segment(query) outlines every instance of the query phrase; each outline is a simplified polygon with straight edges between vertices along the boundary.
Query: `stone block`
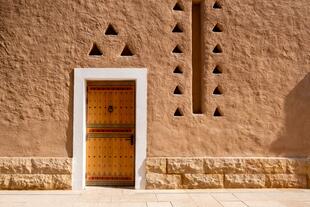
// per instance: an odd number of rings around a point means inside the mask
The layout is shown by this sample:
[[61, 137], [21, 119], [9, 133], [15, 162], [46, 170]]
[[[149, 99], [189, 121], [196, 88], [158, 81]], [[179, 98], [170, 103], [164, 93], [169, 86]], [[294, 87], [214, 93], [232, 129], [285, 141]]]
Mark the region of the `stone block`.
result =
[[149, 189], [175, 189], [180, 188], [182, 180], [181, 179], [181, 175], [173, 175], [165, 174], [151, 173], [147, 173], [146, 176], [146, 188]]
[[307, 179], [306, 175], [285, 174], [284, 174], [275, 174], [271, 175], [266, 175], [266, 187], [275, 188], [307, 188]]
[[10, 174], [0, 174], [0, 189], [5, 190], [5, 189], [9, 189], [9, 187], [11, 176]]
[[165, 174], [166, 174], [166, 164], [167, 160], [164, 158], [148, 158], [146, 161], [146, 172], [160, 173]]
[[71, 158], [60, 157], [50, 158], [46, 157], [48, 158], [33, 158], [31, 159], [32, 173], [35, 174], [71, 174], [72, 168]]
[[52, 175], [47, 175], [23, 174], [15, 174], [11, 176], [10, 182], [8, 188], [14, 190], [38, 190], [49, 189], [53, 189]]
[[248, 158], [250, 159], [245, 159], [245, 172], [251, 174], [284, 174], [287, 172], [286, 165], [286, 159], [276, 158]]
[[261, 174], [227, 174], [225, 175], [224, 184], [225, 188], [261, 188], [265, 187], [266, 178], [265, 175]]
[[10, 175], [8, 174], [3, 174], [1, 175], [0, 176], [0, 189], [19, 190], [42, 190], [67, 189], [71, 189], [71, 175], [57, 175], [35, 174], [14, 174]]
[[4, 157], [0, 158], [0, 174], [27, 174], [31, 173], [31, 162], [29, 158], [17, 157]]
[[168, 158], [167, 165], [167, 171], [168, 173], [177, 174], [187, 174], [204, 173], [204, 169], [203, 165], [204, 163], [204, 159], [202, 158]]
[[217, 174], [184, 174], [183, 177], [183, 187], [186, 188], [193, 188], [197, 189], [210, 188], [223, 188], [223, 175]]
[[209, 173], [214, 174], [214, 173], [235, 174], [283, 174], [287, 173], [287, 160], [279, 158], [280, 159], [274, 158], [205, 158], [204, 165], [205, 173]]
[[52, 175], [53, 189], [60, 189], [64, 190], [71, 189], [71, 182], [72, 178], [71, 180], [71, 175]]
[[292, 174], [305, 174], [309, 171], [310, 165], [310, 159], [286, 159], [287, 167], [287, 173]]
[[234, 158], [205, 158], [204, 163], [204, 172], [208, 174], [220, 174], [225, 173], [229, 174], [238, 173], [244, 173], [245, 171], [245, 164], [244, 159]]

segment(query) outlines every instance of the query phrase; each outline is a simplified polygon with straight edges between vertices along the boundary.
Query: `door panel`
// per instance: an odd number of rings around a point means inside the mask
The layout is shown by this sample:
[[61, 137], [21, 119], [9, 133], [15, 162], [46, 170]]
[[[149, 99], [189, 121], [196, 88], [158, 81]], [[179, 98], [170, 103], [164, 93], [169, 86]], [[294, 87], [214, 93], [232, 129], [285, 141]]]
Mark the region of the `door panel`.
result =
[[88, 83], [87, 92], [87, 119], [86, 174], [86, 185], [134, 185], [134, 180], [135, 142], [134, 138], [135, 120], [135, 87], [134, 82], [125, 82], [108, 81], [104, 82], [92, 82]]
[[[124, 125], [122, 124], [134, 125], [135, 122], [134, 98], [135, 95], [134, 86], [88, 86], [88, 115], [87, 124], [92, 126], [99, 125]], [[109, 112], [109, 107], [112, 108]]]

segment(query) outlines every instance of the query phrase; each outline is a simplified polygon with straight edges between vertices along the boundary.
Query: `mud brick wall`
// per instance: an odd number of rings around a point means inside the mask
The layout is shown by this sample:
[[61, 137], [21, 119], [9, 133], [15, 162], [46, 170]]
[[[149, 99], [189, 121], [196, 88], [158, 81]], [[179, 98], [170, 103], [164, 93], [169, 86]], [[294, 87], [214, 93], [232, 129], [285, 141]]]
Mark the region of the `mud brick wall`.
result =
[[[27, 1], [19, 0], [0, 0], [0, 156], [72, 157], [73, 81], [73, 68], [102, 67], [146, 67], [148, 71], [148, 156], [153, 157], [215, 156], [220, 157], [241, 156], [308, 156], [310, 152], [309, 130], [310, 126], [309, 70], [310, 51], [309, 0], [233, 0], [219, 0], [215, 9], [215, 0], [201, 0], [201, 11], [200, 30], [203, 37], [201, 44], [201, 75], [196, 77], [201, 79], [201, 94], [202, 114], [193, 114], [192, 105], [192, 71], [192, 0], [101, 0], [70, 1], [62, 0]], [[95, 43], [103, 55], [93, 56], [90, 51]], [[132, 56], [123, 56], [122, 52], [126, 45], [132, 51]], [[113, 26], [118, 35], [109, 35], [108, 26]], [[217, 107], [221, 116], [213, 116]], [[179, 51], [173, 52], [177, 46]], [[175, 8], [177, 2], [180, 8]], [[175, 113], [178, 108], [180, 113]]]

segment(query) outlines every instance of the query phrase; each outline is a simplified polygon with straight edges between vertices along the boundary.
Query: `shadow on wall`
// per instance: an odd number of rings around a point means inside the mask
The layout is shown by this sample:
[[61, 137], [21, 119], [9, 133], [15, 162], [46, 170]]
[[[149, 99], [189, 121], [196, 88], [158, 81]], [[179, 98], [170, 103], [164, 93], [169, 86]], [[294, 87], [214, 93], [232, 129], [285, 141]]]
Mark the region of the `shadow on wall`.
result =
[[271, 147], [271, 151], [276, 153], [280, 155], [301, 157], [304, 156], [310, 156], [310, 73], [308, 73], [297, 85], [288, 95], [285, 100], [285, 108], [284, 108], [286, 115], [284, 129], [279, 135], [277, 140], [272, 143]]
[[69, 75], [70, 77], [69, 95], [69, 99], [68, 110], [69, 118], [66, 135], [67, 136], [66, 145], [66, 149], [69, 157], [72, 157], [73, 155], [73, 98], [74, 76], [74, 71], [72, 70]]

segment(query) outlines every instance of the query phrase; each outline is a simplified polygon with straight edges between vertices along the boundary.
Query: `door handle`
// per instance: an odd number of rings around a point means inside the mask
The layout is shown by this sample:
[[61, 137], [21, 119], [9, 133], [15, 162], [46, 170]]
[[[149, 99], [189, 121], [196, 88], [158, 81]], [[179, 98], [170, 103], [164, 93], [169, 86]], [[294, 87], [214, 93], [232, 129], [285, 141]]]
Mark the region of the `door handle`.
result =
[[132, 134], [131, 139], [131, 145], [135, 144], [134, 143], [134, 134]]
[[134, 135], [132, 133], [131, 137], [126, 139], [126, 140], [130, 141], [131, 145], [135, 144], [134, 143]]
[[110, 113], [113, 112], [113, 106], [111, 104], [109, 107], [108, 105], [108, 110]]

